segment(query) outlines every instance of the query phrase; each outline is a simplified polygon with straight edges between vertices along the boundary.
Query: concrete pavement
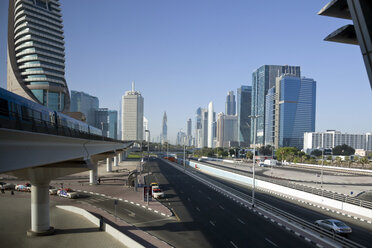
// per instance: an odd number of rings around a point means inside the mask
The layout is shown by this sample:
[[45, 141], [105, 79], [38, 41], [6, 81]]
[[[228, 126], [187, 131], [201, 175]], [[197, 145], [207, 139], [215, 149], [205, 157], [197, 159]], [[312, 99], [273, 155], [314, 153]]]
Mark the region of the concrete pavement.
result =
[[54, 207], [58, 203], [52, 200], [50, 202], [50, 223], [55, 229], [55, 235], [38, 237], [27, 237], [26, 232], [30, 227], [31, 214], [30, 209], [30, 193], [17, 192], [11, 196], [9, 190], [4, 194], [0, 194], [0, 214], [1, 218], [0, 231], [0, 247], [36, 248], [47, 247], [61, 248], [70, 247], [88, 248], [95, 247], [125, 247], [110, 235], [104, 232], [100, 231], [98, 227], [83, 217]]

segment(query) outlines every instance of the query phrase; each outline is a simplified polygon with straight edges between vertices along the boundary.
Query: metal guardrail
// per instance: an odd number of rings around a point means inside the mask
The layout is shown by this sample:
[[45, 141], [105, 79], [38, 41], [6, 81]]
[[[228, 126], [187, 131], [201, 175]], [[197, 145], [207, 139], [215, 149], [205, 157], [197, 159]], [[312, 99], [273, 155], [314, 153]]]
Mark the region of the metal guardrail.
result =
[[[325, 190], [320, 189], [308, 186], [290, 182], [285, 181], [282, 179], [269, 178], [255, 175], [256, 178], [264, 181], [273, 183], [287, 187], [295, 189], [309, 193], [321, 196], [332, 199], [351, 204], [370, 209], [372, 209], [372, 202], [358, 199], [350, 197], [346, 195], [331, 191]], [[238, 169], [232, 168], [225, 166], [208, 163], [208, 166], [211, 166], [220, 169], [222, 168], [227, 171], [246, 176], [252, 174], [252, 173]]]
[[[359, 244], [339, 235], [332, 232], [324, 229], [314, 224], [304, 220], [298, 217], [273, 206], [260, 200], [255, 199], [255, 203], [257, 207], [260, 207], [278, 216], [285, 218], [287, 221], [296, 223], [306, 229], [320, 234], [320, 237], [326, 237], [330, 239], [334, 240], [339, 243], [344, 247], [359, 248], [365, 248], [365, 246]], [[232, 188], [222, 183], [206, 177], [200, 174], [196, 175], [193, 173], [191, 173], [188, 168], [185, 173], [211, 187], [216, 188], [220, 188], [220, 190], [224, 191], [231, 195], [242, 204], [252, 204], [252, 197], [241, 191]], [[177, 169], [184, 171], [183, 169], [179, 168]]]

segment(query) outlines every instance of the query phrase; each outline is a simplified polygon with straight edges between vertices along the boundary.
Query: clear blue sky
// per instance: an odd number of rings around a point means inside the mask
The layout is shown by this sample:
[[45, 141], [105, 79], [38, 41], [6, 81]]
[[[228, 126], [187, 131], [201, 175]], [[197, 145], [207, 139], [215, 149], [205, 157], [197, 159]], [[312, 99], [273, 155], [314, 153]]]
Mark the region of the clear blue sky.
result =
[[[215, 112], [223, 112], [227, 91], [236, 89], [241, 85], [251, 85], [252, 72], [263, 64], [294, 65], [301, 66], [303, 76], [314, 78], [317, 82], [317, 107], [316, 130], [336, 129], [344, 132], [355, 133], [372, 132], [372, 94], [359, 47], [323, 41], [323, 38], [340, 26], [350, 23], [350, 21], [318, 16], [317, 13], [329, 0], [300, 1], [296, 0], [189, 0], [185, 1], [165, 0], [112, 0], [108, 1], [96, 0], [61, 0], [66, 46], [66, 79], [70, 90], [84, 91], [100, 98], [100, 106], [118, 110], [122, 96], [130, 87], [132, 79], [136, 81], [136, 87], [145, 98], [145, 115], [148, 119], [152, 137], [159, 136], [163, 112], [167, 111], [169, 136], [174, 139], [178, 130], [185, 127], [187, 119], [192, 117], [193, 126], [196, 107], [206, 107], [210, 100], [215, 102]], [[6, 58], [7, 0], [0, 0], [0, 87], [6, 87]]]

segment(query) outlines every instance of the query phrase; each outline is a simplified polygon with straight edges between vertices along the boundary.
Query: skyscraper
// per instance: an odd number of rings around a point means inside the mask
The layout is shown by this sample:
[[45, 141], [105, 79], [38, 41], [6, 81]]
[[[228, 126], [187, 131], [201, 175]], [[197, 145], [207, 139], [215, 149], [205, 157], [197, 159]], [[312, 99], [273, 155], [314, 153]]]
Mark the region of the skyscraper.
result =
[[[265, 103], [267, 91], [275, 85], [275, 81], [276, 77], [281, 75], [285, 73], [290, 73], [295, 76], [300, 77], [300, 66], [292, 66], [284, 65], [286, 66], [270, 65], [264, 65], [253, 72], [252, 77], [252, 90], [251, 113], [252, 116], [257, 116], [256, 121], [252, 121], [251, 132], [251, 144], [253, 144], [254, 136], [256, 135], [256, 146], [260, 146], [264, 145], [265, 129]], [[256, 130], [256, 134], [254, 134], [255, 128]], [[257, 127], [254, 126], [256, 122]]]
[[44, 105], [53, 110], [68, 112], [70, 108], [70, 97], [69, 92], [65, 78], [65, 53], [63, 28], [60, 4], [58, 0], [50, 1], [41, 0], [29, 1], [19, 1], [9, 0], [8, 21], [8, 47], [7, 70], [7, 89], [12, 92], [31, 100]]
[[182, 131], [182, 128], [177, 134], [176, 145], [187, 145], [186, 141], [187, 137], [186, 138], [186, 133]]
[[236, 144], [238, 136], [238, 117], [235, 115], [224, 115], [223, 113], [219, 113], [217, 119], [217, 134], [216, 141], [217, 139], [216, 146], [219, 147], [230, 147]]
[[186, 142], [188, 146], [191, 146], [192, 144], [192, 121], [190, 117], [187, 121], [187, 142]]
[[115, 110], [109, 110], [108, 113], [108, 137], [110, 138], [117, 139], [118, 137], [118, 112]]
[[134, 82], [132, 82], [132, 90], [125, 92], [125, 94], [122, 98], [122, 140], [136, 140], [143, 141], [143, 126], [144, 104], [144, 100], [140, 93], [134, 89]]
[[303, 148], [304, 132], [311, 132], [315, 131], [316, 83], [313, 79], [303, 78], [298, 77], [292, 74], [285, 74], [276, 78], [276, 85], [269, 90], [266, 99], [266, 127], [265, 138], [266, 144], [274, 145], [276, 148], [289, 146], [301, 149]]
[[197, 107], [195, 118], [195, 147], [200, 148], [204, 147], [202, 145], [202, 111], [200, 107], [198, 109]]
[[162, 123], [162, 128], [161, 141], [163, 145], [166, 142], [168, 142], [167, 131], [167, 116], [165, 111], [163, 116]]
[[236, 113], [236, 105], [235, 96], [233, 91], [229, 91], [227, 94], [225, 106], [225, 109], [226, 115], [235, 115]]
[[[89, 94], [82, 92], [71, 90], [71, 102], [70, 111], [73, 112], [80, 112], [84, 114], [86, 118], [86, 124], [96, 126], [95, 117], [95, 111], [98, 110], [99, 106], [99, 101], [97, 97], [89, 95]], [[102, 128], [99, 125], [98, 128]]]
[[146, 142], [150, 142], [150, 132], [146, 132], [146, 130], [149, 130], [149, 123], [147, 118], [145, 117], [144, 116], [143, 123], [143, 136]]
[[96, 127], [101, 129], [104, 136], [115, 139], [117, 139], [117, 111], [113, 110], [109, 110], [108, 108], [99, 108], [99, 109], [95, 111], [95, 125]]
[[210, 102], [208, 106], [208, 133], [207, 144], [208, 148], [213, 148], [214, 146], [215, 132], [214, 128], [215, 122], [215, 117], [213, 105], [213, 102]]
[[251, 118], [248, 117], [251, 115], [251, 108], [252, 90], [252, 86], [244, 86], [244, 85], [237, 89], [237, 105], [238, 127], [238, 138], [239, 146], [245, 146], [249, 147], [250, 145], [251, 127]]

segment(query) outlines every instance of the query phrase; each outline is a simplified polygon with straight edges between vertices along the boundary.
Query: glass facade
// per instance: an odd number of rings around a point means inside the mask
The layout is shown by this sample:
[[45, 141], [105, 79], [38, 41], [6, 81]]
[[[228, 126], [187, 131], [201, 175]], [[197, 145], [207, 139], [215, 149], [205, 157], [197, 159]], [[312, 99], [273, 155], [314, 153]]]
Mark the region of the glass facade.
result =
[[235, 115], [236, 113], [236, 105], [235, 96], [233, 91], [229, 91], [226, 98], [225, 109], [226, 116], [227, 115]]
[[84, 114], [86, 118], [86, 123], [89, 125], [95, 126], [98, 128], [102, 128], [100, 126], [96, 126], [95, 120], [95, 111], [98, 110], [99, 106], [99, 99], [84, 92], [80, 92], [72, 90], [71, 93], [71, 100], [70, 111], [73, 112], [80, 112]]
[[[290, 73], [299, 77], [300, 77], [300, 66], [292, 66], [284, 65], [286, 66], [270, 65], [264, 65], [253, 72], [252, 77], [252, 93], [251, 112], [253, 116], [257, 116], [256, 120], [252, 121], [251, 136], [251, 144], [253, 144], [254, 138], [257, 146], [261, 146], [264, 145], [265, 139], [265, 110], [266, 106], [265, 102], [267, 91], [275, 85], [276, 77], [286, 73]], [[256, 133], [254, 134], [255, 129]]]
[[244, 86], [244, 85], [237, 89], [237, 105], [238, 127], [238, 139], [239, 145], [249, 147], [250, 145], [251, 127], [251, 118], [248, 117], [251, 115], [252, 87], [253, 86]]
[[[13, 65], [15, 64], [18, 68], [12, 72], [18, 75], [14, 78], [17, 78], [18, 84], [23, 84], [31, 90], [24, 93], [31, 97], [31, 99], [40, 103], [56, 111], [69, 111], [69, 95], [65, 78], [65, 58], [64, 37], [62, 19], [60, 4], [58, 0], [50, 1], [37, 0], [31, 1], [17, 1], [9, 0], [9, 19], [14, 21], [9, 25], [14, 28], [8, 30], [8, 41], [9, 57], [11, 61], [7, 62]], [[13, 83], [8, 83], [8, 87], [10, 91], [16, 88]], [[19, 78], [21, 78], [22, 82], [18, 82]], [[64, 108], [67, 103], [67, 109]]]
[[312, 79], [295, 77], [293, 76], [283, 76], [280, 81], [279, 104], [280, 115], [279, 118], [279, 146], [284, 147], [288, 146], [300, 148], [301, 150], [303, 147], [304, 132], [314, 132], [315, 130], [316, 93], [316, 82]]
[[265, 101], [266, 101], [265, 118], [265, 145], [269, 145], [274, 146], [275, 131], [274, 126], [275, 128], [275, 86], [268, 90]]
[[108, 113], [108, 137], [115, 139], [117, 139], [117, 131], [118, 123], [118, 112], [114, 110], [109, 110]]

